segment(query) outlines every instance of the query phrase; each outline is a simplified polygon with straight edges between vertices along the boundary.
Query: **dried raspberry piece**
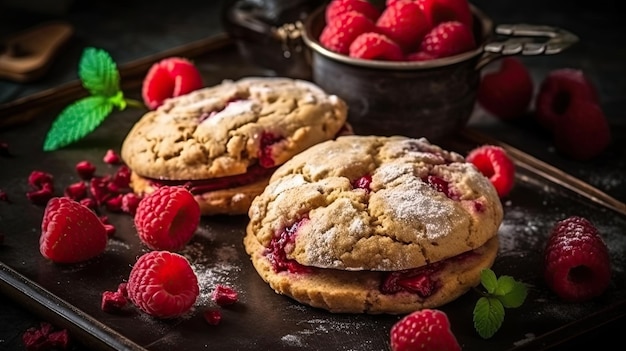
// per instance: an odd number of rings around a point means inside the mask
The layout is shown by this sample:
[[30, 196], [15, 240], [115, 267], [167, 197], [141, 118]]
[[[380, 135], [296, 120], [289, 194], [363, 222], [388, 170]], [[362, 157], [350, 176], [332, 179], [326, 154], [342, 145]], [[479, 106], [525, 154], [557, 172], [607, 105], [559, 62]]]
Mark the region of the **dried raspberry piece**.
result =
[[599, 104], [600, 100], [596, 89], [592, 82], [582, 70], [569, 68], [561, 68], [549, 72], [540, 85], [535, 104], [535, 118], [545, 129], [552, 130], [558, 126], [560, 118], [569, 110], [572, 102], [583, 100]]
[[391, 39], [401, 47], [404, 52], [409, 52], [418, 47], [426, 34], [431, 28], [430, 21], [428, 20], [418, 4], [414, 2], [400, 1], [387, 6], [382, 13], [376, 22], [376, 25], [380, 32]]
[[402, 49], [399, 45], [384, 35], [371, 32], [364, 33], [355, 38], [349, 48], [349, 56], [351, 57], [369, 60], [400, 61], [403, 60], [404, 56]]
[[77, 173], [80, 177], [81, 179], [85, 180], [89, 180], [94, 176], [96, 169], [95, 165], [88, 161], [82, 161], [78, 163], [77, 163], [75, 167]]
[[120, 164], [121, 160], [121, 159], [117, 152], [112, 149], [108, 149], [105, 154], [103, 158], [103, 161], [108, 164], [115, 165]]
[[74, 263], [87, 260], [101, 254], [105, 250], [108, 238], [104, 225], [93, 211], [77, 202], [65, 197], [54, 197], [48, 203], [44, 212], [41, 228], [41, 234], [39, 242], [41, 254], [46, 258], [59, 263]]
[[54, 193], [52, 184], [45, 183], [41, 189], [33, 190], [26, 193], [26, 195], [30, 201], [34, 204], [39, 205], [46, 205], [50, 199], [54, 197]]
[[54, 330], [54, 327], [49, 322], [41, 322], [38, 328], [32, 327], [27, 329], [22, 336], [22, 340], [25, 346], [26, 350], [30, 351], [53, 350], [53, 349], [64, 350], [68, 349], [70, 341], [69, 335], [66, 329]]
[[448, 318], [444, 311], [433, 309], [423, 309], [412, 313], [404, 317], [393, 325], [390, 332], [391, 351], [431, 350], [446, 351], [460, 351], [461, 347], [452, 332]]
[[345, 55], [349, 54], [350, 46], [355, 39], [360, 35], [367, 32], [376, 32], [376, 27], [374, 22], [361, 13], [355, 11], [351, 11], [339, 15], [333, 22], [326, 25], [321, 32], [319, 40], [321, 45], [327, 49]]
[[601, 154], [611, 144], [611, 130], [607, 119], [601, 107], [595, 103], [585, 100], [575, 100], [570, 102], [568, 109], [559, 119], [554, 129], [554, 143], [556, 150], [570, 158], [581, 161], [589, 160]]
[[376, 21], [380, 14], [379, 10], [371, 3], [366, 0], [332, 0], [327, 6], [325, 10], [325, 18], [327, 24], [333, 23], [339, 15], [352, 11], [356, 11], [364, 15], [372, 21]]
[[122, 208], [123, 194], [117, 194], [107, 199], [104, 204], [107, 210], [111, 212], [122, 212]]
[[127, 305], [128, 301], [124, 295], [117, 291], [114, 292], [110, 291], [106, 291], [102, 293], [101, 306], [102, 311], [110, 313], [113, 312], [117, 312], [123, 309]]
[[217, 325], [221, 322], [222, 316], [222, 312], [218, 309], [208, 309], [203, 312], [203, 317], [206, 322], [211, 325]]
[[96, 176], [91, 179], [89, 186], [90, 192], [97, 204], [100, 205], [104, 204], [107, 200], [113, 196], [110, 191], [107, 184], [111, 181], [109, 176]]
[[477, 94], [477, 102], [487, 111], [495, 116], [504, 120], [511, 120], [520, 117], [528, 111], [532, 97], [534, 87], [531, 75], [526, 67], [519, 58], [512, 57], [506, 57], [502, 59], [498, 70], [486, 73], [482, 77]]
[[231, 287], [220, 284], [218, 284], [213, 291], [211, 296], [213, 301], [214, 301], [220, 306], [225, 306], [235, 304], [238, 300], [238, 293]]
[[141, 199], [142, 198], [134, 193], [129, 193], [131, 192], [124, 194], [122, 197], [121, 209], [122, 211], [131, 215], [134, 216], [136, 213], [137, 208], [139, 203]]
[[129, 299], [139, 308], [146, 313], [157, 318], [172, 318], [181, 316], [191, 309], [199, 294], [199, 287], [197, 277], [189, 262], [184, 256], [168, 251], [152, 251], [140, 256], [131, 270], [126, 287]]
[[148, 109], [153, 110], [162, 105], [166, 99], [183, 95], [195, 90], [200, 89], [203, 85], [203, 79], [201, 74], [197, 67], [188, 59], [180, 57], [168, 57], [152, 65], [144, 78], [142, 86], [142, 97], [144, 102]]
[[87, 193], [87, 184], [83, 181], [78, 181], [80, 182], [73, 183], [66, 187], [64, 191], [64, 195], [69, 198], [73, 200], [77, 201], [81, 200], [86, 197]]
[[544, 251], [544, 277], [548, 287], [564, 300], [572, 302], [583, 302], [602, 295], [609, 285], [611, 280], [611, 269], [609, 252], [598, 230], [588, 219], [577, 216], [572, 216], [557, 222], [551, 232]]
[[32, 186], [33, 188], [37, 189], [41, 189], [45, 186], [48, 186], [52, 190], [54, 190], [53, 183], [53, 176], [49, 173], [41, 171], [35, 170], [29, 174], [28, 180], [28, 184]]
[[97, 207], [97, 204], [95, 200], [91, 198], [84, 198], [80, 200], [79, 203], [95, 211]]
[[175, 251], [180, 249], [186, 245], [194, 234], [200, 221], [201, 213], [199, 205], [189, 191], [183, 187], [177, 186], [164, 186], [146, 196], [139, 202], [134, 219], [139, 237], [145, 245], [154, 250], [166, 250]]
[[442, 58], [462, 53], [476, 48], [475, 40], [470, 28], [457, 21], [451, 21], [449, 22], [443, 22], [437, 25], [426, 34], [420, 46], [419, 50], [436, 58]]
[[513, 187], [515, 182], [515, 166], [513, 162], [509, 157], [503, 148], [493, 145], [483, 145], [471, 150], [466, 157], [467, 162], [471, 162], [484, 176], [488, 178], [495, 188], [500, 198], [504, 197], [509, 194]]

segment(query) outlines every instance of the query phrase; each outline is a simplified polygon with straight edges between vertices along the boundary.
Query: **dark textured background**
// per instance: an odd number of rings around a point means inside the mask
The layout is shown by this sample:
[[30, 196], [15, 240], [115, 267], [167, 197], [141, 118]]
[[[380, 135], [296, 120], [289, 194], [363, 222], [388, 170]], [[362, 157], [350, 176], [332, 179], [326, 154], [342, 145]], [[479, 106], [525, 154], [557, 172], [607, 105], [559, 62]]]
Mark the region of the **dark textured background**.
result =
[[[626, 119], [623, 112], [626, 107], [626, 38], [622, 34], [623, 23], [622, 12], [617, 11], [617, 1], [511, 0], [474, 0], [474, 4], [490, 15], [496, 24], [513, 23], [545, 24], [565, 28], [578, 35], [582, 41], [564, 53], [549, 57], [524, 57], [523, 61], [529, 66], [537, 85], [551, 69], [567, 67], [583, 69], [599, 87], [603, 108], [611, 124], [614, 142], [604, 155], [592, 161], [583, 163], [569, 160], [558, 154], [551, 145], [550, 135], [535, 132], [532, 122], [500, 123], [477, 108], [470, 123], [481, 131], [505, 141], [582, 179], [621, 200], [626, 202], [625, 161]], [[67, 20], [75, 26], [75, 35], [55, 62], [49, 74], [39, 81], [26, 84], [18, 84], [0, 80], [0, 105], [75, 80], [78, 59], [84, 47], [94, 46], [108, 50], [120, 65], [222, 32], [219, 14], [224, 1], [203, 1], [181, 0], [174, 2], [158, 1], [73, 1], [67, 9], [55, 12], [35, 12], [22, 8], [28, 1], [0, 1], [0, 37], [53, 18]], [[0, 300], [0, 349], [22, 350], [21, 333], [27, 328], [35, 325], [42, 319], [3, 295]], [[602, 346], [610, 342], [618, 342], [623, 319], [566, 343], [561, 348]], [[0, 158], [0, 172], [5, 163]], [[11, 2], [21, 4], [8, 6]]]

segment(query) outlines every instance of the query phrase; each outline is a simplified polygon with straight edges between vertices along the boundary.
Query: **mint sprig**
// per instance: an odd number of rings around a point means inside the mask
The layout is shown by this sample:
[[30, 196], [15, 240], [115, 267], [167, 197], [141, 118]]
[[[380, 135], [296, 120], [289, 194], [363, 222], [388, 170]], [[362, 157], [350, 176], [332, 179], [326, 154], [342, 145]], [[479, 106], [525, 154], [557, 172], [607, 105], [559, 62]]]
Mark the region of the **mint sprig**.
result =
[[527, 288], [525, 284], [518, 282], [510, 276], [504, 275], [498, 278], [491, 269], [483, 269], [481, 272], [481, 284], [484, 289], [483, 295], [477, 302], [473, 312], [473, 320], [475, 329], [482, 338], [487, 339], [493, 336], [499, 329], [504, 321], [505, 313], [505, 308], [516, 308], [522, 305], [527, 296]]
[[127, 106], [142, 107], [142, 103], [136, 100], [125, 98], [120, 86], [120, 76], [115, 62], [106, 51], [88, 46], [84, 51], [79, 62], [78, 74], [84, 88], [89, 91], [90, 95], [80, 99], [67, 106], [54, 121], [45, 138], [43, 147], [44, 151], [53, 151], [68, 145], [81, 139], [97, 128], [112, 112], [115, 107], [123, 111]]

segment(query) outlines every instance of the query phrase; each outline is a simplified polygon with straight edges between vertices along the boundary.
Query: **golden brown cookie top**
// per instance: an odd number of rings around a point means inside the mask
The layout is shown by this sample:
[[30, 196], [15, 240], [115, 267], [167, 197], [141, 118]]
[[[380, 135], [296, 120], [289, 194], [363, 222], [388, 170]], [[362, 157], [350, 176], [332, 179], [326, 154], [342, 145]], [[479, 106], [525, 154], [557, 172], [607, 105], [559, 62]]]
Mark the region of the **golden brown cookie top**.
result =
[[331, 141], [327, 141], [307, 149], [277, 169], [264, 192], [254, 200], [249, 211], [250, 221], [248, 231], [254, 233], [262, 245], [269, 248], [281, 241], [288, 260], [292, 259], [305, 266], [351, 270], [400, 270], [413, 268], [444, 259], [479, 247], [496, 235], [503, 216], [501, 204], [494, 187], [474, 166], [457, 153], [446, 151], [422, 138], [363, 136], [343, 136]]
[[133, 171], [147, 178], [182, 180], [205, 179], [246, 173], [249, 167], [257, 164], [268, 169], [283, 163], [299, 152], [315, 144], [332, 138], [337, 135], [346, 122], [347, 108], [345, 102], [336, 96], [328, 94], [311, 82], [286, 78], [250, 77], [235, 81], [227, 80], [218, 85], [202, 89], [168, 100], [156, 110], [146, 113], [133, 127], [123, 142], [121, 153], [122, 158]]

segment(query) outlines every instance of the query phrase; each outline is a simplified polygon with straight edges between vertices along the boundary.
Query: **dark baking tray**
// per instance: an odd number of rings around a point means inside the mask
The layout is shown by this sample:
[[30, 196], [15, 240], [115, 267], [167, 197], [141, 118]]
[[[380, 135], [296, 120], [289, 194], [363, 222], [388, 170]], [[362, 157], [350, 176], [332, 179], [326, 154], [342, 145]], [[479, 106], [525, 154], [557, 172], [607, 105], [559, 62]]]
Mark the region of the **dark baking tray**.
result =
[[[100, 308], [101, 292], [115, 288], [126, 279], [135, 259], [147, 249], [139, 243], [130, 215], [106, 213], [118, 230], [103, 255], [88, 262], [74, 265], [56, 265], [44, 259], [37, 250], [43, 207], [31, 204], [26, 197], [28, 174], [35, 169], [53, 173], [57, 195], [61, 195], [64, 187], [78, 180], [74, 168], [77, 161], [88, 160], [97, 165], [99, 174], [111, 174], [115, 168], [101, 161], [107, 149], [118, 150], [126, 133], [142, 114], [138, 109], [114, 113], [96, 131], [80, 142], [58, 151], [47, 153], [41, 151], [44, 135], [61, 107], [43, 112], [35, 121], [0, 131], [0, 140], [10, 144], [11, 157], [0, 157], [0, 188], [7, 192], [11, 203], [0, 202], [0, 229], [5, 235], [4, 245], [0, 246], [0, 291], [53, 323], [66, 328], [90, 349], [140, 350], [203, 349], [232, 350], [388, 350], [389, 329], [400, 316], [335, 314], [302, 305], [273, 292], [257, 275], [243, 249], [242, 242], [247, 216], [221, 216], [204, 218], [194, 239], [181, 253], [189, 257], [200, 278], [201, 296], [193, 311], [184, 317], [172, 320], [156, 320], [134, 310], [121, 314], [104, 313]], [[465, 350], [539, 350], [555, 346], [576, 335], [590, 331], [626, 314], [626, 283], [624, 277], [626, 250], [626, 218], [530, 171], [518, 169], [515, 189], [504, 201], [505, 216], [500, 230], [501, 248], [493, 269], [499, 275], [507, 274], [529, 285], [528, 299], [521, 308], [507, 310], [503, 326], [491, 339], [482, 340], [472, 327], [472, 309], [479, 296], [474, 290], [440, 309], [447, 312], [458, 340]], [[584, 215], [597, 225], [610, 249], [614, 274], [611, 285], [604, 295], [592, 301], [578, 304], [563, 303], [547, 289], [541, 277], [542, 262], [541, 253], [549, 231], [556, 221], [571, 215]], [[229, 45], [196, 60], [205, 77], [205, 84], [216, 84], [224, 78], [236, 78], [267, 73], [244, 62]], [[208, 294], [217, 283], [232, 285], [240, 294], [240, 302], [225, 309], [222, 323], [217, 326], [208, 325], [202, 318], [202, 310], [211, 304]], [[463, 154], [477, 144], [460, 136], [450, 145]], [[137, 89], [126, 93], [137, 98]]]

